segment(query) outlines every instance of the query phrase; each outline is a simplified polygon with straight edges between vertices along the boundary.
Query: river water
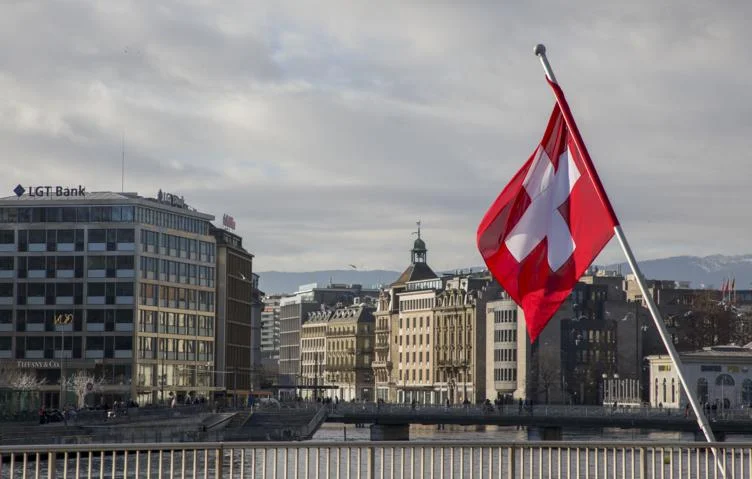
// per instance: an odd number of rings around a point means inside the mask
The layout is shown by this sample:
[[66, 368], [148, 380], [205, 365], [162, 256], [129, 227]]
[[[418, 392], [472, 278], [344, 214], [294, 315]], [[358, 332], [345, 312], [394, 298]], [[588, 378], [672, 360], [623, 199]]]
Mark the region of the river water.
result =
[[[446, 425], [444, 429], [440, 429], [436, 426], [418, 425], [411, 425], [410, 430], [410, 439], [424, 441], [498, 441], [502, 442], [531, 440], [526, 429], [513, 426], [458, 426]], [[617, 428], [571, 429], [564, 428], [562, 432], [562, 441], [644, 441], [691, 442], [696, 440], [693, 433], [656, 430], [623, 429]], [[314, 434], [313, 441], [370, 441], [370, 428], [357, 428], [353, 425], [347, 425], [326, 423]], [[730, 435], [726, 436], [726, 442], [752, 442], [752, 431], [746, 435]]]

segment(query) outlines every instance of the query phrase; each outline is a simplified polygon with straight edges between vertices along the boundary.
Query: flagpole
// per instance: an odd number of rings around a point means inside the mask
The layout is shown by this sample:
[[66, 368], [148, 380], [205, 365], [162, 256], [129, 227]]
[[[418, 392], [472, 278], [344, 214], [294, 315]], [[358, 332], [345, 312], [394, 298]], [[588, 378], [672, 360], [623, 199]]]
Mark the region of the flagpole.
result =
[[[658, 309], [647, 287], [631, 248], [615, 215], [607, 197], [604, 193], [601, 197], [614, 220], [614, 232], [625, 255], [628, 263], [636, 278], [637, 283], [653, 319], [660, 336], [665, 346], [697, 419], [698, 424], [708, 442], [713, 443], [715, 439], [713, 432], [708, 423], [707, 419], [699, 407], [699, 403], [693, 391], [689, 386], [681, 366], [681, 362]], [[582, 140], [568, 107], [561, 110], [578, 149], [591, 176], [596, 174]], [[540, 60], [544, 70], [550, 82], [558, 85], [555, 76], [546, 56], [546, 49], [544, 45], [539, 44], [534, 47], [534, 53]], [[718, 467], [725, 478], [725, 469], [719, 460], [716, 448], [712, 448]]]

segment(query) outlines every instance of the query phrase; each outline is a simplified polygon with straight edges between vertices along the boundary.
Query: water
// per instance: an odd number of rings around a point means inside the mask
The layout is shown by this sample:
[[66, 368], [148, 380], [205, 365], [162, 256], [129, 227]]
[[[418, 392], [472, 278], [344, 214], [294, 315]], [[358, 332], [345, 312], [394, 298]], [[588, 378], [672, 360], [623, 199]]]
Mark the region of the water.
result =
[[[446, 425], [444, 429], [440, 429], [436, 426], [420, 425], [410, 425], [410, 439], [418, 441], [460, 441], [464, 442], [481, 441], [485, 442], [492, 441], [508, 442], [513, 441], [529, 441], [528, 431], [523, 427], [510, 426], [506, 427], [498, 426], [466, 426]], [[695, 441], [694, 433], [657, 430], [624, 429], [616, 428], [592, 428], [572, 429], [564, 428], [562, 432], [562, 441], [602, 441], [606, 442], [643, 441], [691, 442]], [[370, 431], [369, 427], [357, 428], [353, 425], [348, 425], [325, 423], [313, 436], [313, 441], [370, 441]], [[725, 442], [752, 442], [752, 434], [744, 435], [727, 435]]]

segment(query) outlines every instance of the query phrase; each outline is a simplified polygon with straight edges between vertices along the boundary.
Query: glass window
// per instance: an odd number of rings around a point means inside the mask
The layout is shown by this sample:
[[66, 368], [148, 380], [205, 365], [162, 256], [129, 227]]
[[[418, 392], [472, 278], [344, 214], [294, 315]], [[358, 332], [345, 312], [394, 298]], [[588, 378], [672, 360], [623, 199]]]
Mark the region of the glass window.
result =
[[88, 233], [88, 238], [89, 243], [105, 243], [107, 238], [107, 229], [90, 229]]
[[135, 242], [135, 229], [118, 229], [116, 234], [117, 242], [120, 243], [131, 243]]
[[14, 257], [8, 256], [2, 256], [4, 257], [0, 257], [0, 270], [13, 270], [14, 268]]
[[0, 230], [0, 244], [14, 244], [15, 242], [15, 238], [14, 231], [12, 230]]
[[28, 242], [37, 244], [42, 243], [46, 243], [46, 230], [29, 230], [28, 235]]
[[74, 243], [75, 237], [74, 230], [70, 229], [64, 230], [57, 230], [57, 243]]
[[[134, 256], [116, 256], [116, 269], [134, 269]], [[151, 260], [153, 258], [146, 258], [147, 260]]]
[[13, 283], [0, 283], [0, 297], [12, 297], [13, 295]]
[[46, 257], [40, 256], [29, 256], [28, 259], [28, 270], [46, 270]]
[[134, 219], [134, 207], [132, 206], [122, 206], [121, 209], [121, 221], [124, 222], [132, 222]]
[[105, 283], [88, 283], [88, 296], [105, 296]]
[[76, 220], [76, 208], [74, 207], [65, 207], [61, 208], [61, 221], [66, 222], [75, 222]]
[[75, 265], [75, 257], [71, 256], [60, 256], [56, 258], [57, 260], [57, 270], [70, 270], [74, 269]]
[[132, 282], [124, 283], [120, 282], [116, 284], [116, 296], [123, 296], [128, 297], [134, 295], [134, 286]]

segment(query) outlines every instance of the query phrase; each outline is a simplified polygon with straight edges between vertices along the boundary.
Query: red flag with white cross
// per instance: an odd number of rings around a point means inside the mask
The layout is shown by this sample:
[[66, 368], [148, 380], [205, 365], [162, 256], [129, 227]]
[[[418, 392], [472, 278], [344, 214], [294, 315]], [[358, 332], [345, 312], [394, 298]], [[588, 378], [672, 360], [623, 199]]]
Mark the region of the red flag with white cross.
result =
[[618, 223], [572, 117], [562, 91], [558, 85], [549, 81], [557, 100], [542, 139], [531, 156], [500, 194], [480, 223], [477, 234], [478, 247], [489, 269], [501, 286], [523, 309], [530, 341], [534, 341], [571, 292], [576, 283], [614, 234], [614, 228]]

